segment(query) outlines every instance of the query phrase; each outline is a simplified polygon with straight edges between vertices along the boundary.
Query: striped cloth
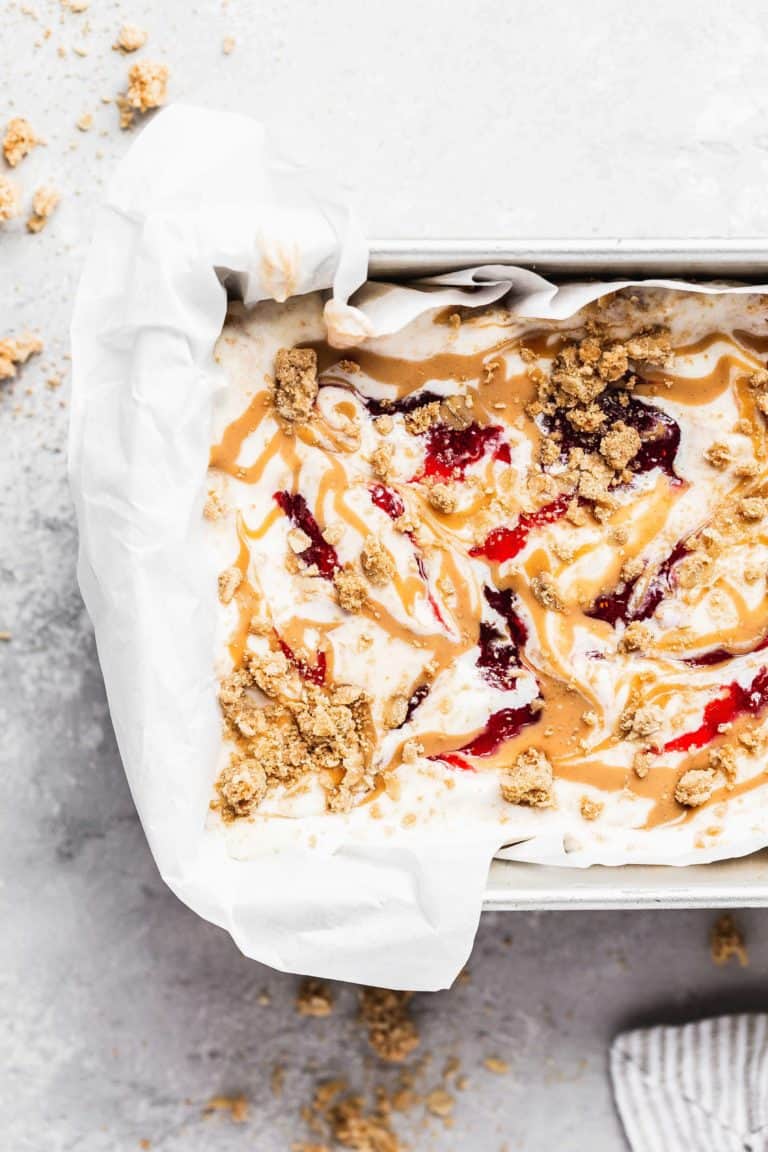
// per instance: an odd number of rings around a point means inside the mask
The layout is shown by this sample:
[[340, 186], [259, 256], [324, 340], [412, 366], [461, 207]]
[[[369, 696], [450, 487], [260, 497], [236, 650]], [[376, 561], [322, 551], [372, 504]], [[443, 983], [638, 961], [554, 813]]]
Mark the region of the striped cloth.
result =
[[768, 1015], [744, 1014], [726, 1016], [674, 1027], [656, 1027], [622, 1033], [613, 1041], [610, 1054], [610, 1067], [615, 1099], [632, 1152], [768, 1152]]

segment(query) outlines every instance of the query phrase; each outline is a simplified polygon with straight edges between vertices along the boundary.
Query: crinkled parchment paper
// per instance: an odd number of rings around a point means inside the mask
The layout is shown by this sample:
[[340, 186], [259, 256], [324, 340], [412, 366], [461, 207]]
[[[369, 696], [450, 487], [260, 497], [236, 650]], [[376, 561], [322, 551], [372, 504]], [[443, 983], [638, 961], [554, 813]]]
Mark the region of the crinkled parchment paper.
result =
[[[173, 892], [201, 915], [227, 929], [246, 954], [281, 969], [393, 987], [433, 990], [450, 984], [467, 958], [477, 926], [490, 859], [509, 838], [495, 818], [471, 820], [449, 813], [429, 831], [373, 826], [365, 837], [346, 835], [344, 817], [330, 818], [311, 849], [298, 845], [287, 828], [273, 828], [261, 852], [239, 855], [207, 818], [221, 735], [213, 668], [217, 568], [205, 541], [203, 517], [213, 395], [226, 384], [211, 354], [223, 324], [228, 290], [252, 302], [331, 288], [325, 314], [331, 339], [340, 347], [397, 330], [429, 307], [505, 301], [526, 317], [565, 318], [606, 291], [606, 285], [580, 284], [558, 288], [530, 271], [493, 265], [433, 279], [428, 289], [364, 285], [367, 265], [366, 241], [340, 197], [328, 192], [329, 180], [295, 168], [270, 153], [262, 128], [246, 117], [175, 106], [161, 113], [138, 139], [116, 173], [97, 219], [74, 310], [70, 472], [80, 531], [79, 580], [94, 626], [116, 735], [134, 798], [159, 869]], [[729, 804], [725, 832], [715, 848], [696, 849], [697, 821], [619, 838], [566, 853], [566, 830], [548, 821], [541, 835], [503, 851], [512, 858], [562, 864], [641, 862], [686, 863], [746, 853], [768, 842], [768, 817], [735, 801]], [[692, 286], [650, 280], [658, 286]]]

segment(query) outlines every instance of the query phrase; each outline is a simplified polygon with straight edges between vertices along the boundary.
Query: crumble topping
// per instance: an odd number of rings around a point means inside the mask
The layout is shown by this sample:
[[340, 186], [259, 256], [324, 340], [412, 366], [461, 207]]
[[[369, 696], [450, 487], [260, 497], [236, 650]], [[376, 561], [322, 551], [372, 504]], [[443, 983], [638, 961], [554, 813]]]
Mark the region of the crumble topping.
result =
[[689, 769], [681, 776], [676, 785], [674, 795], [678, 803], [687, 807], [697, 807], [705, 803], [710, 798], [715, 786], [715, 774], [709, 769]]
[[32, 212], [26, 223], [27, 230], [32, 233], [38, 233], [44, 229], [48, 220], [60, 202], [61, 196], [54, 188], [44, 186], [37, 189], [32, 199]]
[[722, 470], [728, 468], [732, 462], [732, 455], [730, 447], [726, 443], [720, 442], [713, 442], [707, 449], [704, 454], [706, 461], [715, 468]]
[[619, 730], [622, 736], [630, 740], [645, 740], [661, 728], [663, 720], [663, 714], [657, 706], [637, 706], [630, 704], [621, 714], [619, 718]]
[[372, 535], [367, 537], [361, 553], [361, 564], [364, 574], [373, 585], [382, 586], [388, 583], [394, 576], [396, 569], [391, 556], [378, 538]]
[[600, 802], [595, 801], [587, 796], [583, 796], [580, 801], [580, 812], [583, 818], [588, 821], [593, 821], [599, 818], [604, 808], [604, 804]]
[[546, 755], [536, 748], [530, 748], [518, 756], [511, 767], [503, 770], [501, 778], [501, 791], [503, 799], [509, 804], [521, 804], [536, 807], [549, 807], [553, 801], [553, 773], [552, 766]]
[[[279, 650], [265, 656], [249, 653], [243, 667], [223, 679], [219, 698], [226, 723], [238, 750], [232, 754], [230, 764], [221, 771], [217, 783], [218, 801], [213, 801], [226, 821], [253, 814], [270, 789], [278, 785], [291, 787], [310, 774], [318, 777], [325, 793], [327, 807], [332, 811], [347, 811], [356, 797], [370, 788], [371, 712], [369, 697], [353, 685], [320, 686], [302, 681]], [[262, 707], [252, 689], [259, 689], [271, 702]], [[327, 770], [341, 770], [338, 780], [327, 774]]]
[[14, 117], [7, 124], [2, 146], [4, 155], [7, 162], [11, 167], [16, 167], [24, 157], [28, 155], [35, 147], [43, 143], [42, 139], [36, 134], [27, 120], [22, 117]]
[[368, 599], [368, 591], [365, 580], [355, 569], [353, 565], [348, 564], [334, 573], [333, 580], [336, 590], [338, 603], [346, 611], [353, 613], [358, 613], [366, 606]]
[[229, 604], [243, 581], [243, 575], [240, 569], [233, 566], [220, 573], [218, 580], [218, 588], [219, 598], [222, 604]]
[[566, 609], [564, 603], [558, 591], [554, 578], [546, 571], [533, 578], [531, 582], [531, 591], [535, 599], [546, 609], [557, 612], [562, 612]]
[[437, 482], [429, 487], [427, 495], [427, 499], [431, 506], [442, 513], [449, 514], [455, 512], [458, 502], [457, 494], [454, 487], [448, 484], [441, 482]]
[[307, 420], [311, 413], [318, 393], [317, 370], [317, 355], [313, 348], [297, 348], [287, 349], [283, 348], [278, 351], [275, 362], [274, 404], [277, 411], [284, 419], [290, 422]]

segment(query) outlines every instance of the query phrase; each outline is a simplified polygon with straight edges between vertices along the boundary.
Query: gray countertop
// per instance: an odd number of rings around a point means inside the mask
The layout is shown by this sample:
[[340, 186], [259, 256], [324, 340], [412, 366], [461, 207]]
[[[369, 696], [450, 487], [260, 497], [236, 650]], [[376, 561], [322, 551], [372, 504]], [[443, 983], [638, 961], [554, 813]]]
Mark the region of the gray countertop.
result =
[[[43, 234], [29, 237], [20, 223], [0, 229], [0, 337], [32, 328], [42, 335], [46, 349], [11, 386], [0, 386], [0, 629], [13, 633], [0, 647], [2, 742], [0, 998], [2, 1146], [14, 1152], [132, 1150], [144, 1140], [163, 1152], [245, 1148], [281, 1152], [307, 1136], [298, 1113], [318, 1076], [342, 1074], [357, 1088], [387, 1079], [366, 1054], [352, 989], [339, 987], [332, 1017], [306, 1021], [293, 1011], [296, 981], [242, 958], [227, 936], [181, 907], [157, 876], [133, 808], [113, 738], [93, 638], [74, 581], [76, 538], [64, 471], [68, 388], [67, 324], [93, 207], [131, 135], [117, 130], [115, 105], [101, 102], [121, 90], [130, 59], [109, 50], [121, 21], [130, 19], [151, 32], [143, 57], [169, 61], [172, 98], [247, 111], [264, 119], [290, 152], [345, 176], [374, 235], [751, 235], [768, 231], [768, 77], [764, 65], [765, 7], [757, 0], [662, 3], [494, 4], [471, 0], [454, 9], [442, 3], [249, 3], [239, 0], [100, 2], [78, 15], [53, 0], [1, 4], [0, 113], [25, 115], [48, 141], [16, 170], [26, 199], [39, 184], [52, 183], [63, 193], [62, 205]], [[766, 917], [757, 911], [740, 915], [752, 955], [749, 969], [713, 967], [706, 940], [713, 913], [699, 912], [496, 914], [484, 916], [467, 979], [447, 993], [417, 996], [414, 1010], [431, 1063], [421, 1082], [433, 1087], [446, 1055], [457, 1053], [470, 1084], [458, 1097], [453, 1128], [408, 1117], [402, 1133], [414, 1149], [622, 1149], [606, 1076], [607, 1044], [621, 1026], [757, 1006], [765, 997]], [[246, 1124], [202, 1113], [210, 1096], [242, 1092], [251, 1100]], [[509, 1060], [510, 1073], [496, 1076], [481, 1065], [489, 1054]], [[274, 1063], [286, 1068], [282, 1096], [269, 1087]], [[86, 111], [95, 117], [91, 131], [79, 132], [74, 123]], [[221, 51], [225, 35], [237, 42], [230, 56]]]

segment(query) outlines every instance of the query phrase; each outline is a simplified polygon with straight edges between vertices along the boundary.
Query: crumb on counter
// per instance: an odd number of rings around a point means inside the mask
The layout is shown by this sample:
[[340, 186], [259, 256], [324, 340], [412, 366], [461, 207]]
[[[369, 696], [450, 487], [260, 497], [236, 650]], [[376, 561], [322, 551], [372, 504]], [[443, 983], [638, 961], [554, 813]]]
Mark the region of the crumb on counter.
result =
[[16, 167], [24, 157], [28, 155], [35, 147], [43, 143], [42, 139], [36, 134], [27, 120], [22, 117], [14, 117], [8, 122], [2, 144], [3, 153], [8, 164], [12, 167]]
[[749, 962], [748, 952], [743, 934], [737, 926], [734, 917], [730, 914], [724, 914], [717, 919], [713, 926], [710, 937], [711, 956], [714, 963], [719, 966], [725, 965], [733, 958], [737, 959], [741, 967], [746, 967]]
[[32, 212], [26, 222], [27, 230], [31, 233], [39, 233], [45, 228], [48, 221], [60, 202], [61, 196], [57, 190], [48, 186], [42, 186], [35, 191], [32, 201]]
[[217, 1095], [210, 1098], [203, 1110], [206, 1115], [218, 1112], [228, 1113], [232, 1122], [238, 1124], [245, 1123], [248, 1117], [249, 1104], [247, 1099], [243, 1094], [233, 1096]]
[[330, 1016], [333, 1010], [333, 997], [327, 985], [320, 981], [312, 978], [306, 978], [301, 984], [296, 999], [296, 1009], [299, 1015], [307, 1017], [322, 1018]]
[[14, 339], [0, 339], [0, 381], [11, 379], [17, 375], [17, 366], [26, 363], [31, 356], [41, 353], [43, 347], [43, 342], [32, 334]]
[[124, 129], [130, 128], [137, 112], [143, 114], [166, 103], [169, 72], [168, 66], [162, 63], [141, 60], [130, 67], [128, 77], [129, 82], [125, 95], [118, 96], [117, 101], [120, 118], [120, 127]]
[[391, 1063], [401, 1063], [418, 1047], [420, 1040], [418, 1031], [410, 1016], [409, 1007], [413, 993], [372, 987], [367, 987], [361, 990], [360, 1005], [360, 1018], [367, 1027], [369, 1044], [381, 1059]]
[[20, 196], [18, 186], [1, 172], [0, 175], [0, 224], [15, 218], [19, 214]]
[[147, 40], [147, 32], [137, 25], [130, 23], [124, 23], [119, 30], [118, 34], [115, 41], [112, 46], [113, 50], [121, 52], [125, 54], [133, 53], [143, 47]]

